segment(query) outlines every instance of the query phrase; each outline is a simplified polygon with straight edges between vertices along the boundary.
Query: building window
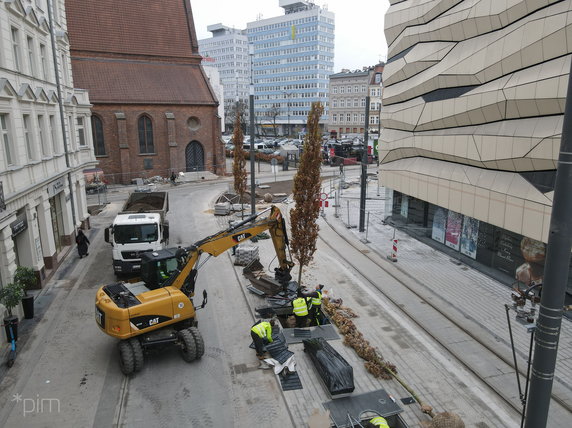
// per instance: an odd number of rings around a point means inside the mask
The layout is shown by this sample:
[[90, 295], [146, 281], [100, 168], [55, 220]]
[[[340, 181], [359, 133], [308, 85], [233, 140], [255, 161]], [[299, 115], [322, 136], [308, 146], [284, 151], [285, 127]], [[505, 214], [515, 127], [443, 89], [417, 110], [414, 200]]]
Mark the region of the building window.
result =
[[76, 149], [76, 137], [74, 124], [73, 119], [74, 118], [70, 115], [67, 120], [68, 124], [69, 145], [70, 150], [72, 150], [72, 151]]
[[355, 113], [353, 115], [353, 122], [356, 123], [358, 122], [358, 115], [359, 114]]
[[345, 92], [345, 86], [341, 85], [339, 88], [340, 92], [340, 94], [344, 94]]
[[16, 71], [20, 71], [20, 56], [19, 35], [19, 30], [13, 27], [11, 29], [12, 42], [14, 61], [14, 66]]
[[86, 145], [85, 132], [84, 121], [84, 117], [82, 117], [78, 116], [77, 118], [76, 116], [77, 130], [77, 134], [78, 138], [79, 146], [84, 146]]
[[28, 55], [29, 71], [32, 76], [36, 76], [35, 55], [34, 42], [32, 37], [28, 36], [27, 39], [27, 51]]
[[333, 114], [332, 119], [333, 117], [333, 123], [336, 123], [337, 121], [337, 114]]
[[96, 116], [91, 116], [92, 128], [92, 133], [94, 146], [94, 150], [95, 156], [106, 156], [104, 141], [104, 137], [102, 120]]
[[367, 85], [362, 85], [361, 88], [361, 92], [364, 93], [367, 91], [366, 86]]
[[345, 99], [341, 98], [343, 99], [340, 99], [340, 108], [345, 108]]
[[353, 107], [359, 107], [359, 99], [357, 98], [355, 98], [353, 102]]
[[46, 143], [45, 126], [45, 122], [44, 117], [43, 115], [39, 115], [37, 116], [38, 126], [38, 133], [39, 141], [38, 139], [41, 149], [42, 155], [43, 157], [47, 157], [49, 153], [48, 148]]
[[333, 86], [333, 94], [337, 94], [338, 92], [338, 88], [337, 86]]
[[351, 115], [352, 114], [348, 113], [346, 115], [346, 122], [349, 123], [351, 122]]
[[366, 114], [362, 113], [360, 115], [360, 123], [364, 123], [365, 121], [365, 115]]
[[334, 98], [333, 101], [333, 108], [337, 108], [338, 100]]
[[28, 115], [23, 115], [23, 127], [26, 146], [28, 160], [34, 160], [34, 156], [33, 143], [31, 132], [30, 116]]
[[4, 150], [5, 156], [5, 161], [7, 166], [10, 166], [14, 164], [14, 161], [12, 151], [12, 146], [8, 126], [8, 114], [0, 114], [0, 133]]
[[45, 80], [47, 80], [47, 72], [48, 68], [47, 67], [46, 46], [42, 44], [40, 44], [40, 57], [41, 77]]
[[154, 153], [153, 135], [153, 131], [151, 119], [145, 115], [139, 118], [138, 123], [138, 129], [139, 141], [140, 153]]
[[359, 87], [360, 86], [356, 85], [354, 87], [354, 92], [357, 93], [359, 92]]
[[366, 107], [366, 98], [362, 98], [361, 101], [361, 107]]
[[52, 145], [53, 151], [54, 154], [59, 153], [58, 146], [57, 131], [56, 124], [56, 120], [54, 115], [50, 115], [49, 118], [50, 132], [50, 136], [52, 141]]

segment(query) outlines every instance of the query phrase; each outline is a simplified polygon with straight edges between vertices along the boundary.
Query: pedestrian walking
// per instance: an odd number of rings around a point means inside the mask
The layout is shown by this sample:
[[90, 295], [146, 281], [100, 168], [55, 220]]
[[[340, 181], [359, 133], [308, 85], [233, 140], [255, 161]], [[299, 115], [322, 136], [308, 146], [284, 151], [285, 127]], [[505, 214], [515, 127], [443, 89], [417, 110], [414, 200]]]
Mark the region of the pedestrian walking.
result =
[[296, 320], [296, 327], [303, 328], [307, 326], [308, 313], [308, 307], [307, 300], [304, 296], [300, 289], [299, 291], [298, 289], [297, 298], [292, 301], [293, 310]]
[[[264, 349], [265, 341], [269, 343], [273, 343], [272, 334], [272, 329], [276, 323], [272, 318], [269, 322], [260, 320], [251, 327], [251, 337], [253, 341], [255, 346], [256, 354], [259, 360], [264, 360]], [[261, 364], [261, 368], [266, 368]]]
[[81, 229], [78, 229], [78, 231], [76, 237], [76, 241], [78, 253], [80, 260], [83, 256], [87, 256], [89, 255], [88, 251], [88, 247], [90, 243], [89, 239], [85, 235]]

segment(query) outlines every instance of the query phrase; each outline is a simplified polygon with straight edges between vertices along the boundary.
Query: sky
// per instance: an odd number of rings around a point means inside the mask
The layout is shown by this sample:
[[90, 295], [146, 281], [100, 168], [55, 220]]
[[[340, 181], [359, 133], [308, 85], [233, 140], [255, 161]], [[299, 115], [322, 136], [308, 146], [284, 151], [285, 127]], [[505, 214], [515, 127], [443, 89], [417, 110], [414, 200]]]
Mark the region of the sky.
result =
[[[335, 13], [335, 49], [334, 72], [339, 72], [343, 68], [354, 70], [374, 65], [380, 61], [386, 61], [387, 47], [384, 31], [384, 16], [389, 6], [389, 0], [315, 0], [316, 4], [323, 7], [327, 5], [328, 10]], [[244, 1], [230, 0], [190, 0], [198, 39], [209, 38], [213, 35], [207, 31], [207, 26], [219, 23], [229, 27], [245, 29], [247, 22], [255, 21], [259, 15], [264, 19], [282, 15], [284, 10], [279, 5], [279, 0], [248, 0]]]

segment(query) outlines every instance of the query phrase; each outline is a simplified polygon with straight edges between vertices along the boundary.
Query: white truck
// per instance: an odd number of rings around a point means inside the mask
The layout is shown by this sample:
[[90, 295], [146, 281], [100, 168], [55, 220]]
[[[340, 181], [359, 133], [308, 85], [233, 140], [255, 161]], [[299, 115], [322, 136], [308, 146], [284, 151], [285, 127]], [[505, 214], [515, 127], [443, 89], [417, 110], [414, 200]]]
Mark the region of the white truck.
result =
[[112, 225], [105, 229], [105, 241], [111, 244], [114, 271], [117, 275], [134, 273], [140, 271], [140, 256], [141, 252], [155, 251], [166, 248], [168, 244], [169, 232], [169, 225], [166, 216], [169, 209], [167, 192], [135, 192], [130, 194], [122, 209], [115, 218]]

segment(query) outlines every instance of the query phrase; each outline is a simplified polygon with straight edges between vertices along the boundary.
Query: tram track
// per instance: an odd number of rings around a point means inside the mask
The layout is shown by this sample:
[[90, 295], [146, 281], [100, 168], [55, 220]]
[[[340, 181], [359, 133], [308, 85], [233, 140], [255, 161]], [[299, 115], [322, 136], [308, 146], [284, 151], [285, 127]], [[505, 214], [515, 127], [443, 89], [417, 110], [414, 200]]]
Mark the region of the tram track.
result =
[[[495, 358], [494, 364], [499, 367], [502, 373], [509, 374], [515, 379], [515, 373], [512, 361], [492, 346], [472, 332], [468, 325], [464, 325], [453, 316], [434, 302], [433, 297], [421, 292], [414, 285], [422, 286], [418, 279], [400, 270], [387, 262], [371, 248], [357, 242], [340, 233], [325, 219], [325, 225], [358, 254], [349, 253], [340, 248], [339, 243], [332, 243], [320, 233], [319, 238], [324, 244], [353, 270], [355, 274], [380, 293], [399, 309], [411, 320], [453, 356], [466, 369], [475, 375], [486, 385], [504, 402], [520, 414], [522, 410], [522, 405], [517, 394], [510, 395], [498, 377], [487, 376], [483, 374], [482, 369], [474, 360], [474, 356], [467, 355], [460, 347], [454, 348], [441, 336], [439, 331], [427, 327], [422, 317], [414, 310], [416, 305], [410, 303], [414, 300], [423, 304], [425, 310], [429, 307], [439, 315], [445, 322], [454, 327], [463, 335], [471, 340], [476, 345]], [[406, 299], [391, 290], [384, 289], [376, 278], [365, 272], [356, 261], [359, 254], [370, 263], [403, 286], [411, 298]], [[551, 397], [560, 407], [562, 413], [568, 412], [568, 416], [572, 412], [572, 408], [566, 400], [553, 392]], [[521, 376], [526, 376], [525, 372], [519, 370]]]

